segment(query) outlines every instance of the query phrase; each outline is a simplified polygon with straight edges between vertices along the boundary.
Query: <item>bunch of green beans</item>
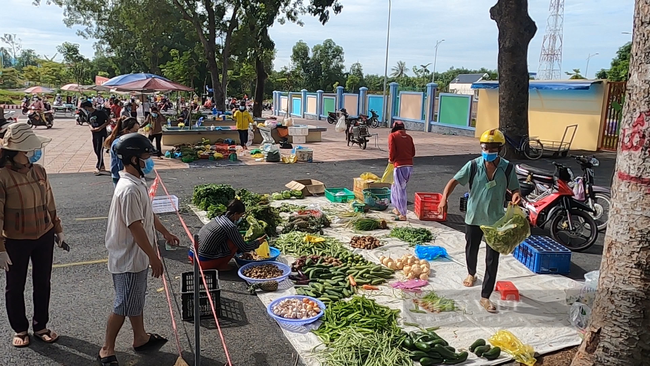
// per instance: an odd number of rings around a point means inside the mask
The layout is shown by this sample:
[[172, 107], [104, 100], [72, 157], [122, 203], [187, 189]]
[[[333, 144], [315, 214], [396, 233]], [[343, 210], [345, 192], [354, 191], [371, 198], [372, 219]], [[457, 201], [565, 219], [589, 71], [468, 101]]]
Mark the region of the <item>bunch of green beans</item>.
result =
[[400, 346], [404, 338], [403, 333], [396, 331], [360, 332], [357, 328], [351, 327], [342, 330], [338, 338], [328, 345], [328, 349], [320, 353], [319, 356], [324, 364], [330, 366], [411, 366], [412, 362], [409, 357], [409, 354], [403, 350]]

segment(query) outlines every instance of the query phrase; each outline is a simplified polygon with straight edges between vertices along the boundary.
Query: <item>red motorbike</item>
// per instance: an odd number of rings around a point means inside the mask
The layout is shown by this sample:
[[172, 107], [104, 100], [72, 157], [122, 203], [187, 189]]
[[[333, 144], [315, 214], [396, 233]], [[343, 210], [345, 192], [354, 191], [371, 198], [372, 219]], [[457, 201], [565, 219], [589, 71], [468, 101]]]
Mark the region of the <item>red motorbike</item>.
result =
[[594, 244], [598, 236], [598, 226], [592, 216], [595, 210], [574, 198], [574, 191], [569, 185], [571, 177], [567, 167], [557, 163], [553, 163], [556, 167], [553, 177], [555, 183], [553, 188], [539, 195], [528, 195], [535, 190], [535, 179], [548, 179], [547, 175], [541, 174], [534, 169], [530, 169], [527, 179], [520, 183], [520, 191], [522, 198], [520, 205], [527, 214], [531, 227], [544, 227], [548, 225], [552, 238], [573, 251], [581, 251], [585, 250]]

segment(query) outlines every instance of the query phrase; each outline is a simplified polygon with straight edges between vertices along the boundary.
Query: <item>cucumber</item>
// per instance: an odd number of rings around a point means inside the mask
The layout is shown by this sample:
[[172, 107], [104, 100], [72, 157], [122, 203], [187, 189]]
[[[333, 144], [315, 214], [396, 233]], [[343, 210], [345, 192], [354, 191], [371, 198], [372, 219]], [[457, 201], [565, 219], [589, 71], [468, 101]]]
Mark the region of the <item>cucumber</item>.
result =
[[432, 341], [431, 342], [430, 344], [432, 347], [438, 344], [444, 346], [448, 343], [445, 340], [441, 339], [436, 339]]
[[484, 346], [486, 345], [486, 341], [483, 339], [477, 339], [475, 342], [470, 345], [469, 350], [470, 352], [474, 352], [474, 351], [477, 347]]
[[439, 344], [433, 347], [433, 349], [442, 355], [444, 359], [451, 359], [456, 357], [456, 354], [443, 346]]
[[424, 357], [428, 357], [428, 354], [425, 352], [417, 350], [413, 351], [412, 351], [409, 356], [411, 359], [416, 361], [419, 360]]
[[443, 360], [426, 357], [424, 357], [419, 360], [421, 366], [429, 366], [434, 365], [439, 363]]
[[456, 354], [454, 358], [444, 359], [442, 363], [442, 364], [446, 365], [450, 365], [462, 363], [466, 361], [468, 357], [468, 352], [463, 352], [459, 354]]
[[404, 338], [403, 345], [404, 347], [410, 350], [413, 350], [414, 348], [414, 344], [413, 340], [408, 337], [407, 336], [405, 340]]
[[423, 342], [418, 341], [414, 343], [417, 348], [418, 349], [424, 352], [427, 352], [431, 350], [431, 347], [427, 344]]
[[379, 279], [373, 279], [371, 282], [372, 285], [380, 285], [385, 282], [386, 282], [385, 279], [381, 278], [377, 278]]
[[488, 351], [484, 353], [483, 353], [482, 357], [486, 358], [488, 360], [493, 360], [499, 357], [501, 353], [501, 351], [500, 347], [494, 347]]
[[484, 345], [486, 346], [481, 346], [477, 347], [474, 351], [475, 355], [479, 357], [482, 357], [484, 353], [488, 352], [491, 348], [491, 346], [489, 345]]
[[450, 351], [455, 353], [456, 349], [454, 347], [450, 346], [445, 346], [446, 349]]

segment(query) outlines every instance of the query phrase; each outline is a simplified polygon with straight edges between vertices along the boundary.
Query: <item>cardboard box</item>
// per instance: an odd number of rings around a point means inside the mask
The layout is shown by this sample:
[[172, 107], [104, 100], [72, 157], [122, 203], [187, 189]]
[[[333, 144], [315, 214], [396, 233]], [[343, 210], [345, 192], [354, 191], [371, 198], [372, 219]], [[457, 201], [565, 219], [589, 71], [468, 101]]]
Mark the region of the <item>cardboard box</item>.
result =
[[359, 176], [358, 178], [354, 178], [353, 192], [354, 192], [356, 198], [360, 200], [364, 200], [363, 193], [363, 189], [367, 189], [391, 187], [391, 183], [385, 183], [369, 181], [362, 180]]
[[320, 195], [324, 194], [325, 190], [325, 184], [317, 180], [311, 179], [303, 179], [301, 180], [294, 180], [290, 182], [285, 185], [288, 189], [294, 190], [298, 190], [302, 191], [304, 196], [316, 195]]

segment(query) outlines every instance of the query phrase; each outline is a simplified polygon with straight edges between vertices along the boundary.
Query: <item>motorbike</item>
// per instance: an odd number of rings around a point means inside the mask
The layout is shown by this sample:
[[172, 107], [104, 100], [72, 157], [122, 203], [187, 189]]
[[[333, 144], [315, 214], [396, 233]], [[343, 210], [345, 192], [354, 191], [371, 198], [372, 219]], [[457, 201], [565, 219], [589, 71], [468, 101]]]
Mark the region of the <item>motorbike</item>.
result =
[[23, 101], [21, 104], [20, 108], [21, 108], [22, 115], [27, 115], [29, 112], [29, 102], [27, 101]]
[[[568, 183], [571, 178], [567, 167], [557, 163], [553, 163], [556, 167], [555, 171], [550, 178], [554, 181], [554, 189], [545, 192], [537, 196], [531, 194], [534, 190], [536, 181], [548, 182], [549, 177], [547, 171], [529, 167], [527, 179], [520, 183], [521, 200], [520, 205], [526, 214], [531, 226], [543, 228], [549, 226], [550, 233], [552, 238], [572, 251], [584, 251], [594, 244], [598, 236], [598, 227], [592, 216], [594, 210], [587, 205], [575, 199], [573, 190]], [[512, 198], [509, 191], [507, 197], [508, 201]]]
[[375, 128], [379, 127], [379, 122], [378, 115], [374, 110], [370, 110], [371, 115], [370, 116], [361, 114], [359, 116], [360, 120], [361, 120], [368, 126]]
[[34, 128], [38, 126], [44, 126], [48, 129], [52, 128], [54, 119], [53, 113], [50, 109], [43, 112], [44, 119], [42, 118], [40, 113], [39, 113], [33, 108], [28, 115], [28, 119], [27, 123]]
[[346, 133], [347, 139], [347, 146], [358, 144], [361, 149], [366, 150], [368, 140], [371, 135], [369, 132], [369, 127], [363, 121], [359, 120], [352, 120], [348, 123], [346, 119], [347, 127]]
[[14, 116], [15, 112], [16, 111], [8, 111], [7, 113], [6, 111], [5, 117], [6, 121], [10, 123], [14, 123], [18, 121], [16, 117]]
[[[582, 176], [575, 177], [570, 168], [567, 168], [570, 178], [568, 184], [573, 190], [575, 199], [586, 204], [594, 211], [591, 214], [595, 221], [600, 231], [606, 230], [609, 215], [609, 211], [611, 204], [611, 192], [610, 188], [594, 185], [594, 167], [599, 166], [599, 162], [595, 157], [577, 156], [570, 156], [575, 159], [580, 165], [583, 172]], [[552, 172], [546, 172], [545, 178], [538, 178], [534, 183], [535, 187], [529, 195], [532, 199], [554, 188], [552, 176]], [[524, 164], [519, 164], [514, 167], [520, 181], [525, 181], [529, 174], [531, 167]], [[541, 170], [537, 169], [538, 173]]]
[[75, 118], [76, 122], [78, 125], [82, 125], [85, 123], [89, 123], [89, 116], [88, 112], [84, 109], [82, 108], [78, 108], [75, 113]]

